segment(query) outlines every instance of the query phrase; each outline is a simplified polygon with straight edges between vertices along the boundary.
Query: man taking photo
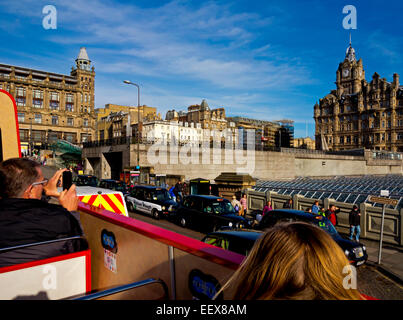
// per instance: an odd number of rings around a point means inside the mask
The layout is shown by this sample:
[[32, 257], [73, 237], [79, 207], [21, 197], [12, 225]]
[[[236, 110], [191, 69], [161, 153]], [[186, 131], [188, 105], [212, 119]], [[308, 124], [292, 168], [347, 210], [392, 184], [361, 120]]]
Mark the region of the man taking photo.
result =
[[[84, 235], [78, 217], [78, 199], [76, 194], [75, 185], [59, 193], [56, 188], [62, 177], [63, 169], [57, 171], [52, 178], [48, 180], [44, 178], [40, 164], [27, 158], [14, 158], [0, 162], [0, 267], [38, 260], [87, 249], [87, 243], [81, 239], [62, 240], [54, 242], [54, 240], [80, 236]], [[5, 248], [37, 243], [51, 240], [52, 243], [31, 246], [9, 250]], [[49, 197], [57, 198], [58, 205], [41, 200], [43, 192]]]

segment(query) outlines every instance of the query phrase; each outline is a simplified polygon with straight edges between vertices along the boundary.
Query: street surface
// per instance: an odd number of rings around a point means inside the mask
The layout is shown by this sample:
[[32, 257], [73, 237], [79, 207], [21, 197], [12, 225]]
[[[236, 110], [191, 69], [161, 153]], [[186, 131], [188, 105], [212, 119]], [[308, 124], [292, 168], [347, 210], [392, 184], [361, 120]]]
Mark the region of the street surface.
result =
[[[357, 268], [357, 286], [360, 292], [369, 296], [382, 300], [403, 300], [403, 286], [402, 286], [390, 279], [370, 265], [363, 265]], [[156, 220], [149, 216], [137, 213], [129, 212], [130, 217], [152, 224], [189, 237], [200, 240], [204, 237], [204, 233], [197, 232], [177, 225], [164, 219]]]

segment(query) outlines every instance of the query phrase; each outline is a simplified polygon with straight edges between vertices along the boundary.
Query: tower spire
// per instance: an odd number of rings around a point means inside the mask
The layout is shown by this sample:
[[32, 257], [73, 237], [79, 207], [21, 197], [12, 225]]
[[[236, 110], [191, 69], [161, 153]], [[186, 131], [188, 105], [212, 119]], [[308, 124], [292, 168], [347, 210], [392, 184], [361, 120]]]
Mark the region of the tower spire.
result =
[[349, 46], [346, 51], [346, 58], [351, 62], [356, 61], [355, 52], [354, 47], [353, 49], [352, 44], [351, 31], [350, 33], [350, 39]]

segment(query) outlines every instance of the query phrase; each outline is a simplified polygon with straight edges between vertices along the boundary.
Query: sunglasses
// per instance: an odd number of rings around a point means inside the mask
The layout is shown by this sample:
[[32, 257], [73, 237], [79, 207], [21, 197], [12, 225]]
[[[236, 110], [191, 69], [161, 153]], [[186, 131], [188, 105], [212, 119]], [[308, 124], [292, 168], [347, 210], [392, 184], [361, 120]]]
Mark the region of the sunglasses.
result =
[[47, 182], [48, 184], [48, 179], [46, 179], [39, 182], [36, 182], [32, 183], [32, 185], [33, 187], [37, 185], [41, 185], [46, 186]]

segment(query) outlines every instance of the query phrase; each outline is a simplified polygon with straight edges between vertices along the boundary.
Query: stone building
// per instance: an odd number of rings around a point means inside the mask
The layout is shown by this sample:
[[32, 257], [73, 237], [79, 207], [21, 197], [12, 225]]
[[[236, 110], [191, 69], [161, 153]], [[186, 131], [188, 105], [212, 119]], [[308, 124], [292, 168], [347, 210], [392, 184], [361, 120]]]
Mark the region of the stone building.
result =
[[160, 115], [155, 107], [150, 107], [145, 105], [138, 107], [123, 106], [111, 104], [107, 104], [104, 108], [100, 108], [96, 109], [97, 119], [98, 117], [97, 126], [97, 140], [101, 140], [134, 135], [130, 131], [132, 126], [138, 123], [138, 119], [140, 116], [140, 122], [147, 122], [161, 119]]
[[84, 46], [75, 60], [76, 64], [71, 70], [70, 75], [66, 75], [8, 65], [0, 64], [0, 88], [9, 92], [15, 99], [17, 106], [21, 147], [24, 152], [30, 152], [34, 149], [39, 150], [58, 139], [66, 140], [74, 144], [80, 144], [93, 138], [95, 134], [96, 116], [94, 110], [94, 90], [95, 72]]
[[306, 138], [294, 138], [294, 148], [299, 148], [304, 149], [315, 150], [315, 140], [314, 140], [309, 137], [304, 137]]
[[403, 151], [403, 88], [399, 82], [399, 75], [394, 73], [392, 83], [375, 72], [370, 82], [366, 81], [362, 58], [357, 61], [355, 51], [351, 44], [347, 48], [344, 61], [340, 63], [336, 73], [336, 88], [314, 105], [315, 133], [316, 148], [324, 150], [344, 150], [362, 148], [392, 151]]
[[171, 110], [167, 111], [166, 120], [173, 120], [185, 123], [200, 123], [202, 129], [218, 130], [222, 130], [227, 128], [227, 121], [225, 115], [225, 109], [223, 108], [211, 109], [204, 98], [199, 106], [198, 104], [189, 106], [187, 112]]

